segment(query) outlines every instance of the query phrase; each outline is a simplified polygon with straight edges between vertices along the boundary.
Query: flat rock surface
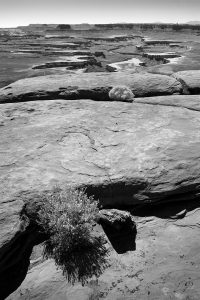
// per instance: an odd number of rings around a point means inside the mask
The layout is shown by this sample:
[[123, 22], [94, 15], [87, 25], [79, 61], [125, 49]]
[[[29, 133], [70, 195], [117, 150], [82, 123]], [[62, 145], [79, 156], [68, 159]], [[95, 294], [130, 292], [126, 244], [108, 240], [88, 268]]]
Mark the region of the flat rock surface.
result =
[[[0, 119], [1, 140], [0, 149], [0, 225], [1, 245], [9, 241], [17, 230], [17, 224], [23, 204], [22, 195], [35, 190], [40, 191], [57, 184], [77, 186], [86, 186], [89, 193], [94, 194], [106, 207], [129, 206], [152, 202], [173, 202], [179, 200], [190, 200], [199, 198], [200, 188], [199, 172], [200, 168], [200, 115], [199, 110], [200, 96], [171, 96], [145, 99], [137, 99], [138, 103], [108, 102], [99, 102], [88, 100], [77, 100], [71, 101], [57, 100], [2, 104]], [[173, 105], [178, 102], [178, 107]]]
[[[106, 97], [110, 88], [117, 85], [125, 85], [131, 88], [134, 94], [139, 97], [163, 95], [168, 95], [181, 92], [182, 88], [181, 84], [175, 78], [165, 75], [145, 73], [143, 74], [117, 73], [105, 73], [99, 72], [101, 73], [70, 74], [64, 75], [52, 75], [23, 79], [11, 84], [4, 88], [0, 89], [0, 102], [9, 102], [28, 101], [36, 99], [58, 99], [63, 97], [63, 92], [67, 92], [72, 91], [76, 98], [80, 99], [85, 98], [90, 100], [92, 96], [95, 100], [100, 94], [101, 96], [100, 100], [103, 100], [102, 95]], [[65, 93], [65, 98], [71, 99], [72, 94], [68, 94], [68, 98]]]
[[83, 287], [79, 284], [71, 286], [67, 283], [60, 270], [57, 269], [53, 261], [46, 261], [30, 269], [25, 280], [22, 284], [7, 300], [23, 300], [27, 299], [42, 300], [84, 300], [95, 299], [118, 300], [136, 300], [140, 299], [145, 300], [188, 300], [200, 300], [200, 261], [199, 252], [200, 242], [198, 238], [199, 232], [199, 223], [200, 211], [197, 209], [187, 213], [185, 219], [171, 220], [161, 219], [153, 216], [137, 218], [138, 230], [138, 234], [136, 244], [136, 251], [118, 255], [112, 250], [109, 258], [110, 262], [110, 266], [97, 281], [95, 279], [91, 280]]
[[175, 72], [172, 76], [178, 80], [179, 80], [183, 81], [187, 88], [189, 92], [195, 94], [200, 92], [200, 70], [189, 70], [187, 71], [180, 71], [176, 73]]

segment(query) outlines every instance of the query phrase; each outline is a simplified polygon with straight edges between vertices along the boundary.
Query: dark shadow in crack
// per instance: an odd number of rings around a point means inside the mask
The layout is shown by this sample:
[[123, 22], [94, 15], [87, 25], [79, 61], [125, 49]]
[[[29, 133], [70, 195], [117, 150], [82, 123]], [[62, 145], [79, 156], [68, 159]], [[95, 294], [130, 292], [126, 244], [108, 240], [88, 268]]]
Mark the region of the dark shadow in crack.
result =
[[158, 202], [160, 203], [144, 204], [142, 205], [134, 208], [134, 210], [131, 210], [131, 214], [135, 216], [142, 217], [156, 216], [156, 217], [164, 219], [172, 219], [170, 218], [177, 219], [184, 218], [187, 213], [188, 212], [200, 207], [200, 203], [199, 199], [193, 199], [195, 200], [185, 201], [176, 201], [164, 203]]
[[119, 230], [114, 230], [113, 228], [109, 227], [102, 226], [104, 230], [104, 231], [108, 238], [112, 246], [117, 253], [120, 254], [126, 253], [128, 251], [135, 251], [136, 249], [136, 241], [135, 243], [137, 233], [136, 226], [133, 231], [133, 229], [126, 227], [122, 228]]

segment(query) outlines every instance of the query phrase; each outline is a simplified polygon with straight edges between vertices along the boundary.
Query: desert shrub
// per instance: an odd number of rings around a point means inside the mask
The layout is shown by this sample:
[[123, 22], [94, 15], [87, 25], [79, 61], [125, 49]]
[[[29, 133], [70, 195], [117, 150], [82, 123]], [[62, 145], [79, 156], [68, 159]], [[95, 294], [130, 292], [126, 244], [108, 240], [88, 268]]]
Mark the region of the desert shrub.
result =
[[124, 101], [130, 102], [133, 101], [134, 97], [134, 95], [131, 90], [131, 89], [125, 86], [116, 86], [112, 88], [109, 93], [109, 97], [111, 100]]
[[94, 234], [93, 227], [99, 211], [97, 201], [94, 201], [93, 197], [88, 197], [84, 191], [71, 189], [63, 190], [56, 188], [44, 196], [43, 194], [42, 204], [39, 211], [39, 224], [44, 230], [49, 237], [44, 244], [44, 256], [47, 258], [53, 258], [57, 266], [61, 268], [68, 281], [73, 284], [76, 280], [83, 284], [94, 275], [98, 277], [103, 271], [107, 265], [106, 257], [108, 253], [103, 236]]

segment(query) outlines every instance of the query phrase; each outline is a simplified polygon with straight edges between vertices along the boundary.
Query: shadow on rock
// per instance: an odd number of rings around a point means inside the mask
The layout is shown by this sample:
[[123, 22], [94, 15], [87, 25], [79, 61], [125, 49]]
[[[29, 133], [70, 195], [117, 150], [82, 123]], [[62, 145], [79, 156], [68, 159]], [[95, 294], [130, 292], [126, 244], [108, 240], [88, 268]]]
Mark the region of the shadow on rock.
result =
[[137, 207], [131, 212], [134, 216], [145, 217], [153, 216], [164, 219], [177, 219], [184, 218], [187, 213], [188, 212], [200, 207], [200, 201], [195, 199], [195, 200], [175, 202], [161, 203], [147, 204], [140, 206]]
[[25, 278], [30, 264], [30, 256], [32, 252], [34, 246], [39, 244], [43, 242], [47, 237], [39, 231], [38, 228], [28, 225], [25, 229], [21, 228], [12, 240], [7, 244], [1, 248], [0, 257], [0, 300], [5, 299], [7, 297], [19, 287]]

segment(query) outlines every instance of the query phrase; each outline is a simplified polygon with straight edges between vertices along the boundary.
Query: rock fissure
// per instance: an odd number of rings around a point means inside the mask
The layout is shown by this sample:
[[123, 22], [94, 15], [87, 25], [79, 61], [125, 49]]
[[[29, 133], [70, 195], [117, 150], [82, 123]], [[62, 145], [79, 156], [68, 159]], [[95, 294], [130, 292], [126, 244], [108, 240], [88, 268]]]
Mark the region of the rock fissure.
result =
[[187, 109], [193, 111], [199, 112], [200, 111], [200, 107], [199, 109], [190, 107], [190, 106], [173, 104], [155, 103], [157, 102], [154, 103], [146, 101], [147, 100], [139, 101], [135, 100], [135, 103], [140, 103], [144, 104], [158, 106], [174, 107], [185, 109]]
[[0, 168], [9, 167], [16, 165], [16, 163], [10, 163], [12, 164], [8, 164], [0, 165]]

